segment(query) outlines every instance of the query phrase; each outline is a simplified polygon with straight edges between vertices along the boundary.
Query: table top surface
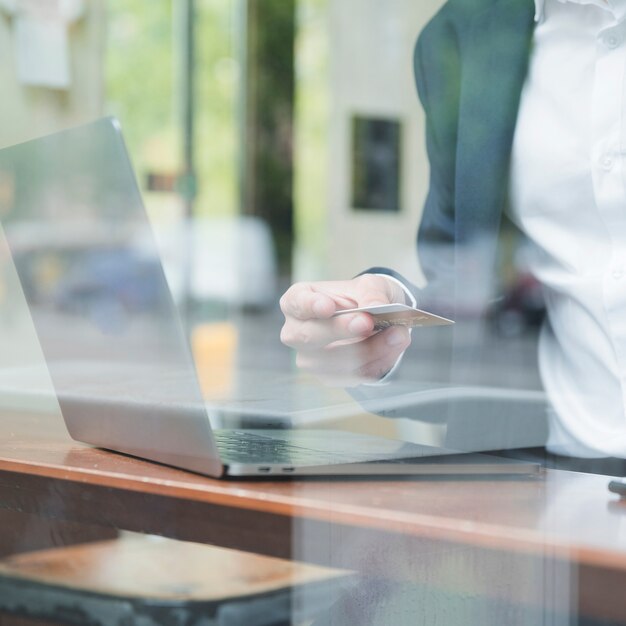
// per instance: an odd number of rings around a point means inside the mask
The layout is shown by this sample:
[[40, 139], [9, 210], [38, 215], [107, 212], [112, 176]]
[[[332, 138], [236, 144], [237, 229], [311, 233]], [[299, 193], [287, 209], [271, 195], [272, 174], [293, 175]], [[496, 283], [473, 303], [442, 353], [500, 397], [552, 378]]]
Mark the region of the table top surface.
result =
[[556, 553], [588, 563], [626, 570], [626, 504], [607, 490], [609, 478], [578, 473], [548, 470], [534, 478], [514, 479], [489, 478], [477, 479], [432, 478], [380, 479], [314, 479], [283, 481], [246, 481], [216, 480], [181, 470], [91, 447], [71, 440], [59, 418], [41, 415], [3, 414], [0, 418], [0, 472], [45, 477], [52, 480], [70, 481], [168, 497], [179, 501], [197, 502], [373, 529], [432, 540], [453, 541], [487, 548]]

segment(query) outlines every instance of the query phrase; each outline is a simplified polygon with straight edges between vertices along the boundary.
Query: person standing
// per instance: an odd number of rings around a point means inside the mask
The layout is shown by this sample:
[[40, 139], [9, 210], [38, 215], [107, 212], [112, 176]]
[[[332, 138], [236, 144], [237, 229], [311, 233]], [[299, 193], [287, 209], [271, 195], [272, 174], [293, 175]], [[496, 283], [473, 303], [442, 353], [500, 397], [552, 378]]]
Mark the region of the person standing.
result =
[[297, 365], [308, 371], [369, 383], [389, 379], [412, 338], [404, 327], [375, 332], [370, 315], [331, 317], [340, 308], [409, 301], [437, 313], [431, 293], [454, 292], [460, 281], [472, 280], [461, 265], [459, 250], [481, 247], [479, 279], [494, 283], [501, 223], [506, 216], [523, 233], [530, 251], [528, 268], [543, 286], [548, 314], [539, 339], [539, 369], [550, 403], [549, 453], [585, 459], [607, 457], [626, 458], [626, 158], [626, 87], [626, 0], [466, 0], [450, 0], [420, 34], [415, 50], [415, 78], [426, 116], [428, 153], [431, 170], [429, 191], [418, 237], [418, 253], [429, 284], [421, 291], [390, 269], [374, 268], [351, 280], [295, 284], [280, 298], [285, 320], [280, 339], [298, 352]]

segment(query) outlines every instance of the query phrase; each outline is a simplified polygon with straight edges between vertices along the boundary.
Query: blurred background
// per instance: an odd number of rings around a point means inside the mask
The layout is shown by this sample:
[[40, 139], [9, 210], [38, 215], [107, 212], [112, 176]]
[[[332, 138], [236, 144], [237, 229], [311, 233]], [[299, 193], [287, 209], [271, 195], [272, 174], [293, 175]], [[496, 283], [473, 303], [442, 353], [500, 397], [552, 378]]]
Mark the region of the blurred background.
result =
[[[373, 403], [342, 388], [322, 387], [297, 371], [294, 354], [279, 342], [283, 319], [277, 301], [294, 281], [347, 279], [372, 266], [392, 267], [419, 286], [424, 284], [415, 242], [429, 180], [423, 112], [415, 90], [412, 53], [419, 33], [445, 0], [0, 0], [0, 149], [111, 115], [119, 119], [158, 246], [159, 256], [132, 272], [127, 233], [105, 241], [48, 228], [45, 220], [13, 226], [1, 213], [13, 193], [0, 168], [0, 417], [12, 429], [8, 416], [35, 413], [66, 435], [50, 374], [25, 297], [44, 301], [66, 324], [51, 327], [55, 348], [82, 343], [72, 321], [86, 311], [105, 326], [157, 306], [161, 261], [188, 338], [204, 399], [226, 425], [283, 425], [343, 429], [460, 450], [488, 450], [543, 445], [546, 434], [546, 408], [537, 366], [537, 335], [545, 312], [540, 287], [526, 269], [525, 252], [512, 225], [503, 223], [496, 283], [481, 285], [482, 248], [459, 251], [466, 281], [455, 294], [441, 293], [441, 311], [454, 310], [455, 328], [416, 329], [394, 386], [373, 389]], [[421, 604], [439, 609], [445, 624], [465, 624], [474, 591], [454, 603], [427, 588]], [[552, 599], [543, 581], [557, 579], [549, 552], [535, 573], [521, 564], [519, 578], [529, 583], [540, 607]], [[440, 569], [473, 582], [480, 568], [453, 550]], [[294, 532], [295, 555], [319, 551], [316, 533], [305, 525]], [[568, 578], [553, 594], [569, 608]], [[127, 370], [116, 366], [115, 375], [125, 381], [136, 376], [132, 359]], [[103, 375], [101, 390], [117, 399], [117, 388]], [[81, 363], [68, 374], [71, 386], [84, 374]], [[351, 549], [360, 552], [359, 539], [337, 535]], [[562, 508], [552, 492], [547, 517]], [[453, 331], [456, 362], [452, 368], [448, 355]], [[121, 301], [124, 311], [101, 305]], [[177, 561], [188, 571], [188, 552]], [[5, 440], [14, 441], [5, 425]], [[489, 584], [500, 590], [500, 579]]]
[[[0, 145], [5, 146], [109, 114], [120, 118], [149, 211], [185, 215], [200, 222], [213, 219], [224, 223], [243, 215], [259, 219], [268, 227], [274, 244], [275, 277], [286, 280], [353, 275], [374, 259], [415, 275], [417, 264], [413, 248], [414, 233], [426, 187], [427, 170], [423, 149], [421, 116], [412, 79], [412, 50], [418, 31], [442, 1], [415, 3], [403, 0], [384, 3], [350, 0], [134, 0], [130, 2], [96, 0], [82, 5], [82, 10], [65, 24], [69, 80], [62, 88], [24, 83], [19, 74], [20, 55], [15, 21], [25, 19], [0, 8], [3, 96], [0, 111], [7, 122], [0, 129]], [[380, 148], [394, 151], [396, 188], [377, 203], [354, 207], [350, 180], [356, 152], [376, 141], [377, 123]], [[375, 256], [370, 249], [374, 234], [378, 242]]]
[[[413, 79], [413, 50], [418, 34], [444, 0], [243, 0], [0, 0], [0, 79], [2, 83], [0, 148], [110, 115], [119, 118], [174, 297], [185, 322], [204, 394], [214, 402], [241, 400], [267, 384], [295, 371], [293, 354], [280, 344], [280, 295], [293, 281], [349, 278], [372, 266], [393, 267], [418, 285], [424, 284], [414, 242], [428, 185], [423, 116]], [[475, 366], [470, 349], [462, 383], [508, 389], [539, 390], [535, 340], [543, 312], [540, 289], [524, 269], [524, 258], [513, 229], [506, 225], [499, 284], [483, 286], [494, 296], [492, 311], [481, 310], [486, 295], [473, 289], [455, 294], [454, 308], [465, 324], [457, 324], [457, 345], [473, 345], [478, 325], [486, 339], [480, 368]], [[88, 249], [94, 242], [55, 237], [35, 226], [24, 238], [29, 264], [29, 289], [45, 289], [55, 282], [56, 306], [70, 308], [84, 286], [122, 258], [114, 245], [58, 283], [65, 257], [77, 249]], [[412, 384], [448, 381], [444, 333], [420, 331], [418, 358], [408, 356], [401, 375]], [[19, 333], [14, 323], [4, 326], [3, 347], [0, 366], [6, 370], [43, 360], [23, 301]], [[137, 275], [123, 284], [107, 279], [98, 283], [103, 295], [132, 293], [135, 300], [150, 301], [150, 282]], [[469, 252], [465, 266], [470, 286], [480, 269], [481, 250]], [[20, 291], [6, 275], [0, 293], [15, 309]], [[27, 243], [34, 241], [41, 252], [33, 257]], [[414, 438], [429, 441], [432, 437], [421, 430]]]

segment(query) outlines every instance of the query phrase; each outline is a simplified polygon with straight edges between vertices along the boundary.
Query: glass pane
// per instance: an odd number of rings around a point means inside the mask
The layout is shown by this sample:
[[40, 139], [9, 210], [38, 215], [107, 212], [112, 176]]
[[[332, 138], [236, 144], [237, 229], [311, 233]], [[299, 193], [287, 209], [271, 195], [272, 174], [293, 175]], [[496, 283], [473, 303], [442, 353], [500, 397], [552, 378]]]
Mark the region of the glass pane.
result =
[[0, 623], [27, 618], [41, 623], [214, 624], [222, 626], [510, 625], [597, 626], [626, 623], [621, 593], [626, 567], [621, 483], [610, 480], [626, 476], [626, 419], [623, 396], [624, 158], [623, 122], [626, 14], [619, 0], [470, 2], [435, 0], [102, 0], [46, 3], [0, 2], [0, 68], [2, 80], [0, 154]]

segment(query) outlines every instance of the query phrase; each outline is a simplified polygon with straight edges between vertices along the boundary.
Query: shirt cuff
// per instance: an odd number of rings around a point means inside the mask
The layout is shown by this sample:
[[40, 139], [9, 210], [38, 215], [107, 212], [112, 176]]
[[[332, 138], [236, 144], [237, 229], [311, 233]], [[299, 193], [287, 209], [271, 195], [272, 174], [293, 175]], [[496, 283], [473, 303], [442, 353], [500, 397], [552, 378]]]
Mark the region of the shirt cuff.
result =
[[384, 277], [395, 283], [401, 287], [406, 297], [407, 302], [413, 307], [416, 308], [417, 306], [417, 301], [414, 295], [402, 281], [388, 274], [377, 273], [373, 275], [375, 275]]
[[[406, 351], [406, 349], [398, 358], [393, 366], [382, 378], [377, 381], [368, 383], [363, 383], [364, 386], [380, 386], [388, 384], [390, 379], [393, 375], [400, 365]], [[414, 309], [417, 305], [417, 300], [408, 288], [404, 284], [403, 282], [394, 277], [387, 274], [379, 274], [374, 275], [382, 276], [398, 284], [402, 289], [408, 302]], [[412, 335], [412, 328], [409, 328], [409, 334]]]

